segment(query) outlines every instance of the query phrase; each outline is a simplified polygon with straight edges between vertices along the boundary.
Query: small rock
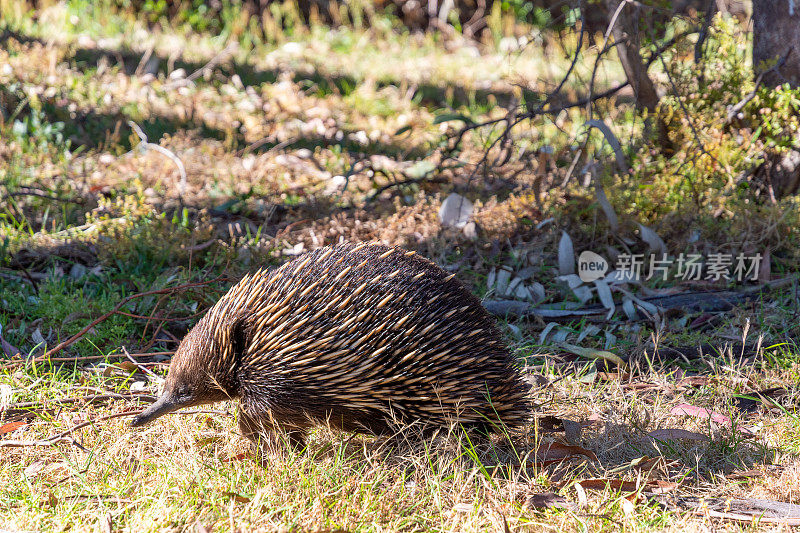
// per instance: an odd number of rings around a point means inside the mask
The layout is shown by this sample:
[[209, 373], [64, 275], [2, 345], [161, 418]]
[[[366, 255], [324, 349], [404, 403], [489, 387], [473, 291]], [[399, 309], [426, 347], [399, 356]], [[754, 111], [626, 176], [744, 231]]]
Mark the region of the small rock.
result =
[[75, 263], [71, 268], [69, 272], [69, 277], [74, 280], [78, 280], [86, 275], [87, 271], [88, 271], [87, 267], [79, 263]]
[[476, 223], [471, 221], [466, 224], [462, 230], [466, 238], [472, 241], [477, 240], [478, 236], [477, 231], [477, 227]]
[[252, 155], [247, 155], [247, 156], [243, 158], [241, 163], [244, 169], [249, 172], [253, 169], [256, 159], [256, 157]]
[[186, 73], [185, 69], [181, 68], [179, 68], [172, 71], [169, 75], [169, 79], [174, 80], [182, 79], [186, 77]]

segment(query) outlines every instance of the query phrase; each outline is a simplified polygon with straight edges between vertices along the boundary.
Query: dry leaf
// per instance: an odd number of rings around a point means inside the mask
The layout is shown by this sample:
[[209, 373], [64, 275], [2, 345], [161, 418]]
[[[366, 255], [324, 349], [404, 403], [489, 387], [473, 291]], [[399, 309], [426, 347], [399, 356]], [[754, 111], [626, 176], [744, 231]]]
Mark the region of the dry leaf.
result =
[[688, 404], [681, 404], [671, 409], [670, 414], [675, 415], [681, 415], [707, 419], [719, 424], [731, 427], [732, 423], [730, 418], [720, 413], [714, 412], [704, 408], [695, 406]]
[[574, 354], [591, 359], [601, 359], [612, 362], [619, 367], [625, 367], [625, 361], [615, 354], [607, 351], [585, 348], [566, 343], [560, 343], [560, 346], [564, 349]]
[[662, 494], [676, 489], [680, 485], [676, 483], [660, 480], [646, 481], [640, 484], [636, 482], [610, 478], [593, 478], [579, 481], [583, 488], [591, 490], [605, 490], [609, 488], [613, 490], [624, 492], [634, 492], [642, 489], [657, 494]]
[[580, 509], [581, 508], [586, 508], [588, 505], [588, 498], [585, 490], [581, 483], [576, 483], [573, 485], [576, 491], [577, 496]]
[[535, 453], [536, 460], [540, 462], [545, 462], [558, 461], [579, 455], [587, 457], [598, 462], [597, 456], [591, 451], [579, 446], [567, 445], [560, 443], [554, 442], [549, 444], [543, 444], [538, 447]]
[[439, 212], [439, 218], [442, 225], [452, 227], [461, 228], [465, 227], [470, 220], [473, 212], [473, 204], [467, 199], [460, 195], [452, 192], [444, 201], [441, 206]]
[[673, 497], [671, 498], [659, 498], [658, 501], [669, 506], [692, 510], [694, 514], [698, 515], [725, 519], [742, 522], [764, 524], [779, 524], [789, 526], [800, 526], [800, 505], [776, 501], [750, 498], [719, 498]]
[[606, 317], [606, 320], [610, 320], [612, 317], [616, 309], [613, 297], [609, 285], [604, 281], [599, 279], [594, 281], [598, 296], [602, 304], [609, 312]]
[[575, 275], [575, 255], [572, 240], [566, 231], [562, 231], [562, 236], [559, 243], [558, 254], [559, 274], [562, 276], [566, 276], [571, 274]]
[[234, 501], [238, 503], [249, 503], [251, 500], [251, 498], [239, 494], [235, 492], [229, 491], [224, 491], [222, 495], [233, 498]]
[[621, 503], [623, 511], [626, 517], [630, 517], [634, 515], [635, 511], [635, 504], [628, 498], [622, 498]]
[[706, 442], [710, 440], [706, 435], [699, 433], [677, 428], [663, 428], [648, 432], [648, 437], [658, 440], [685, 440]]
[[566, 509], [577, 510], [577, 507], [573, 504], [567, 501], [565, 497], [559, 495], [551, 492], [535, 494], [528, 498], [525, 505], [530, 508], [540, 510], [555, 508], [560, 509]]
[[46, 464], [46, 460], [39, 460], [32, 463], [25, 468], [23, 472], [26, 477], [32, 477], [39, 473], [39, 472], [45, 468]]
[[0, 436], [5, 434], [10, 433], [21, 427], [26, 425], [28, 423], [25, 421], [17, 421], [13, 422], [10, 422], [0, 426]]
[[603, 188], [599, 185], [595, 185], [597, 200], [607, 219], [612, 233], [618, 233], [619, 229], [619, 225], [617, 216], [606, 195]]
[[575, 443], [579, 442], [581, 438], [582, 428], [583, 427], [581, 423], [572, 420], [566, 419], [562, 419], [562, 423], [564, 428], [565, 433], [565, 437], [568, 442]]
[[654, 230], [642, 224], [638, 224], [640, 231], [640, 236], [643, 241], [648, 244], [650, 250], [663, 254], [667, 254], [667, 246]]

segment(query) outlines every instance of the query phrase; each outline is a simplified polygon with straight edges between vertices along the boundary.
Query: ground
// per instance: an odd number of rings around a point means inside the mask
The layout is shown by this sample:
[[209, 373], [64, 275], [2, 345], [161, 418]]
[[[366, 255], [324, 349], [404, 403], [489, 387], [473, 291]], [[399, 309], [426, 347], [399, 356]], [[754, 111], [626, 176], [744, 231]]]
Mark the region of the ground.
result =
[[[482, 129], [467, 134], [462, 152], [442, 159], [443, 138], [469, 120], [503, 117], [510, 107], [556, 87], [569, 66], [575, 42], [559, 47], [504, 36], [482, 44], [451, 36], [410, 34], [377, 17], [368, 27], [296, 29], [292, 34], [254, 42], [183, 29], [145, 25], [127, 15], [78, 2], [54, 4], [33, 16], [14, 0], [0, 4], [6, 25], [0, 37], [0, 195], [0, 339], [0, 530], [384, 531], [413, 530], [703, 531], [769, 529], [768, 520], [722, 520], [712, 503], [692, 510], [677, 499], [754, 498], [798, 504], [800, 432], [795, 393], [800, 361], [793, 338], [798, 328], [796, 283], [786, 277], [796, 270], [796, 207], [791, 198], [773, 207], [729, 202], [732, 188], [698, 192], [692, 172], [738, 173], [760, 134], [700, 129], [710, 155], [684, 156], [678, 134], [672, 159], [651, 158], [646, 143], [628, 149], [638, 186], [626, 188], [625, 176], [606, 175], [606, 189], [622, 229], [609, 231], [606, 207], [568, 167], [578, 144], [580, 112], [566, 111], [515, 131], [518, 151], [508, 165], [472, 173], [494, 136]], [[630, 318], [620, 309], [611, 319], [523, 320], [499, 317], [504, 334], [533, 390], [534, 425], [488, 441], [453, 430], [432, 440], [387, 440], [316, 430], [305, 452], [277, 452], [258, 462], [237, 430], [233, 405], [223, 404], [165, 417], [142, 429], [129, 428], [130, 417], [157, 394], [157, 379], [130, 362], [124, 352], [161, 376], [178, 341], [203, 312], [246, 270], [280, 264], [301, 252], [344, 239], [402, 245], [435, 260], [487, 301], [499, 296], [503, 267], [558, 307], [578, 306], [575, 295], [557, 278], [564, 230], [577, 250], [645, 246], [648, 234], [638, 223], [653, 226], [674, 255], [684, 250], [760, 253], [771, 258], [761, 282], [781, 280], [768, 294], [735, 309]], [[643, 130], [625, 89], [599, 107], [623, 141]], [[472, 227], [448, 228], [438, 217], [443, 200], [454, 191], [473, 201]], [[586, 56], [562, 90], [565, 103], [583, 97], [595, 58]], [[705, 281], [637, 286], [639, 297], [727, 287]], [[612, 57], [598, 68], [597, 92], [616, 86], [624, 76]], [[587, 145], [602, 163], [613, 157], [600, 136]], [[567, 508], [535, 505], [544, 492], [561, 495]], [[736, 23], [722, 20], [717, 29], [722, 35]]]

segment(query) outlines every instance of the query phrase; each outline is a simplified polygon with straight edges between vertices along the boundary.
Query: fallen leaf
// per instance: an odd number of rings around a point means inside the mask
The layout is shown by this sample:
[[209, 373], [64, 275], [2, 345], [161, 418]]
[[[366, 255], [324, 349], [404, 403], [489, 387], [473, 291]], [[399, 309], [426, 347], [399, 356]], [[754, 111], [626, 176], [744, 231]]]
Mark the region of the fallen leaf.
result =
[[[8, 342], [0, 335], [0, 346], [3, 352], [7, 357], [11, 358], [20, 354], [20, 350]], [[0, 328], [0, 332], [2, 331]]]
[[560, 346], [564, 349], [574, 354], [591, 359], [601, 359], [612, 362], [619, 367], [625, 367], [625, 362], [617, 355], [608, 351], [585, 348], [566, 343], [561, 343]]
[[605, 490], [609, 488], [613, 490], [624, 492], [634, 492], [641, 489], [656, 494], [663, 494], [675, 490], [680, 484], [662, 480], [653, 480], [642, 483], [611, 478], [591, 478], [579, 482], [584, 489], [595, 490]]
[[681, 404], [674, 407], [670, 412], [670, 414], [675, 415], [692, 416], [692, 417], [708, 419], [716, 423], [730, 427], [732, 426], [732, 422], [730, 418], [720, 413], [714, 412], [704, 408], [695, 406], [688, 404]]
[[222, 462], [226, 462], [239, 461], [246, 460], [249, 456], [250, 458], [250, 454], [246, 452], [242, 452], [240, 453], [235, 455], [221, 460]]
[[669, 440], [680, 440], [699, 441], [706, 442], [710, 440], [706, 435], [699, 433], [677, 428], [662, 428], [650, 432], [646, 435], [651, 438], [664, 441]]
[[551, 492], [544, 493], [534, 494], [528, 498], [525, 505], [530, 508], [540, 510], [556, 508], [559, 509], [569, 509], [574, 511], [577, 510], [577, 505], [567, 501], [565, 497], [556, 494]]
[[663, 254], [667, 254], [667, 248], [664, 242], [655, 231], [648, 227], [641, 224], [638, 224], [640, 231], [640, 236], [642, 240], [646, 242], [651, 250]]
[[564, 430], [563, 423], [562, 419], [551, 415], [548, 415], [537, 419], [540, 431], [551, 432], [559, 432]]
[[776, 501], [750, 498], [720, 498], [675, 496], [667, 497], [661, 497], [655, 498], [660, 504], [670, 507], [690, 510], [697, 515], [743, 522], [763, 524], [780, 524], [788, 526], [800, 526], [800, 505]]
[[573, 484], [576, 491], [578, 502], [580, 508], [586, 508], [588, 505], [588, 498], [585, 490], [580, 482]]
[[566, 231], [562, 231], [562, 236], [559, 242], [558, 255], [559, 274], [563, 276], [575, 274], [575, 258], [572, 240]]
[[0, 435], [3, 435], [12, 432], [28, 423], [24, 421], [16, 421], [14, 422], [6, 423], [0, 427]]
[[628, 498], [622, 498], [621, 503], [623, 511], [626, 517], [630, 517], [634, 515], [635, 511], [635, 503]]
[[757, 477], [762, 477], [766, 474], [763, 470], [759, 469], [749, 469], [751, 470], [739, 471], [735, 471], [725, 477], [731, 480], [742, 480], [749, 479]]
[[442, 225], [459, 228], [463, 228], [469, 221], [473, 212], [473, 204], [467, 199], [460, 195], [452, 192], [444, 201], [441, 206], [439, 212], [439, 218]]
[[608, 488], [618, 491], [631, 492], [637, 491], [639, 487], [636, 482], [617, 479], [601, 478], [592, 478], [590, 479], [582, 480], [578, 483], [585, 489], [592, 490], [605, 490]]
[[240, 503], [249, 503], [251, 500], [251, 498], [231, 491], [224, 491], [222, 495], [233, 498], [235, 502]]
[[46, 462], [43, 460], [39, 460], [32, 463], [25, 468], [23, 472], [26, 477], [32, 477], [39, 473], [46, 466]]
[[603, 188], [598, 184], [595, 185], [596, 194], [596, 198], [608, 221], [612, 233], [618, 233], [619, 227], [618, 218], [605, 193]]
[[566, 419], [562, 419], [562, 421], [565, 433], [565, 437], [568, 442], [575, 443], [579, 442], [581, 438], [582, 424], [578, 422], [571, 420]]
[[553, 461], [558, 461], [579, 455], [588, 457], [594, 461], [598, 461], [597, 456], [591, 451], [581, 447], [572, 445], [567, 445], [556, 442], [548, 444], [543, 444], [538, 447], [535, 453], [536, 460], [543, 463]]
[[646, 491], [655, 494], [663, 494], [671, 492], [679, 487], [678, 483], [661, 480], [652, 480], [647, 482], [646, 487]]
[[47, 493], [47, 503], [49, 507], [53, 507], [57, 506], [59, 500], [58, 499], [52, 491], [48, 490]]

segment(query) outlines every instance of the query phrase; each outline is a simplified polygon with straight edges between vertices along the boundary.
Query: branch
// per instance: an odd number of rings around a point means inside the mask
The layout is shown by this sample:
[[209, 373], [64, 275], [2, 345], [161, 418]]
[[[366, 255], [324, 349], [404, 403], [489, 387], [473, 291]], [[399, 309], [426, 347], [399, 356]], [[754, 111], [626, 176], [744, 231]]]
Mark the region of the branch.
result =
[[132, 300], [146, 296], [161, 294], [168, 294], [191, 288], [199, 287], [208, 285], [224, 279], [221, 275], [213, 280], [202, 282], [184, 284], [173, 288], [154, 290], [135, 294], [127, 297], [122, 300], [110, 311], [93, 321], [76, 334], [57, 345], [51, 350], [35, 358], [33, 362], [41, 362], [50, 359], [51, 356], [72, 344], [84, 335], [95, 326], [109, 318], [115, 314], [126, 304]]
[[187, 183], [187, 175], [184, 164], [182, 162], [173, 152], [158, 144], [148, 142], [147, 136], [137, 124], [129, 120], [128, 123], [134, 131], [140, 140], [139, 148], [143, 150], [150, 149], [157, 151], [171, 160], [172, 160], [177, 167], [180, 175], [179, 192], [180, 198], [184, 195]]
[[[97, 417], [78, 424], [59, 434], [44, 439], [24, 441], [22, 440], [8, 440], [0, 441], [0, 448], [9, 447], [33, 447], [50, 446], [63, 442], [68, 442], [82, 448], [84, 447], [70, 436], [73, 432], [98, 422], [123, 417], [133, 416], [141, 414], [144, 410], [134, 410]], [[201, 409], [200, 410], [180, 411], [172, 414], [187, 415], [200, 414], [204, 413], [231, 416], [228, 411], [205, 410]]]
[[203, 66], [184, 78], [173, 81], [164, 86], [165, 91], [181, 87], [189, 84], [200, 76], [205, 72], [216, 67], [228, 55], [233, 52], [237, 45], [235, 42], [232, 42], [219, 52]]
[[597, 128], [601, 131], [614, 152], [618, 169], [623, 174], [628, 172], [629, 167], [622, 149], [620, 142], [605, 122], [598, 119], [593, 119], [585, 122], [585, 126]]
[[157, 383], [162, 383], [165, 379], [159, 376], [149, 369], [142, 365], [135, 359], [131, 355], [123, 345], [122, 350], [128, 360], [132, 362], [138, 369], [146, 375], [150, 377]]

